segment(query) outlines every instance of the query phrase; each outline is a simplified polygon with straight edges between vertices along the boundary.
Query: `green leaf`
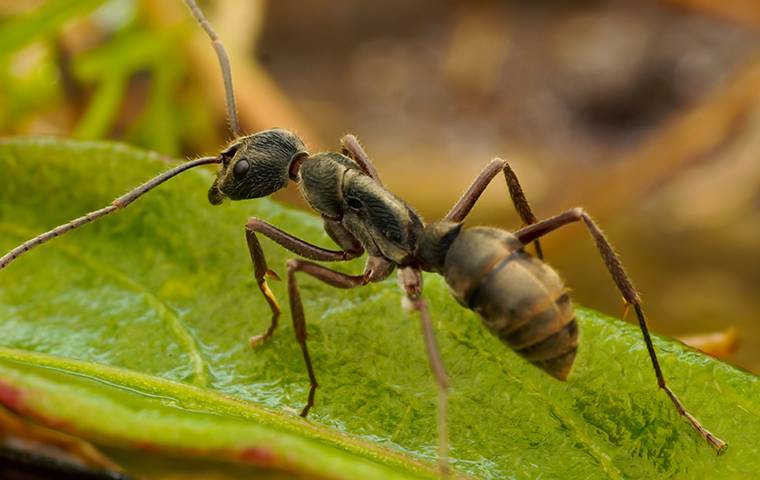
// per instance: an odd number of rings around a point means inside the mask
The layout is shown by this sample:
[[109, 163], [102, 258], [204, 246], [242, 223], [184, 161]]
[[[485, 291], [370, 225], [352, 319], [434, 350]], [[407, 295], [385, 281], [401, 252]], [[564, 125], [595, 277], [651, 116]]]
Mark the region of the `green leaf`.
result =
[[63, 24], [67, 21], [78, 16], [88, 13], [103, 3], [105, 0], [87, 0], [69, 1], [49, 0], [39, 7], [31, 10], [28, 14], [4, 21], [0, 26], [0, 55], [14, 51], [38, 39], [52, 34], [60, 30]]
[[[280, 328], [268, 344], [251, 350], [246, 340], [269, 325], [269, 311], [254, 282], [242, 227], [247, 217], [257, 216], [320, 245], [331, 245], [315, 217], [265, 200], [210, 206], [205, 197], [213, 175], [207, 171], [190, 171], [163, 185], [126, 210], [56, 240], [18, 259], [0, 274], [0, 402], [70, 432], [109, 445], [241, 460], [327, 478], [434, 478], [436, 396], [416, 317], [400, 310], [400, 294], [393, 280], [352, 291], [334, 290], [305, 277], [301, 282], [309, 328], [310, 348], [320, 384], [314, 409], [307, 422], [296, 415], [306, 399], [308, 380], [285, 308]], [[450, 399], [451, 454], [456, 470], [483, 478], [747, 478], [760, 470], [755, 448], [760, 437], [760, 386], [757, 378], [664, 338], [654, 339], [668, 383], [695, 416], [731, 446], [720, 458], [695, 435], [658, 388], [638, 329], [588, 310], [580, 310], [581, 343], [573, 374], [567, 382], [559, 382], [523, 361], [486, 331], [477, 317], [453, 301], [440, 277], [426, 277], [426, 291], [453, 386]], [[38, 233], [98, 207], [169, 166], [162, 157], [117, 144], [10, 138], [0, 144], [0, 252]], [[264, 242], [270, 265], [283, 277], [285, 260], [292, 256], [271, 242]], [[271, 285], [284, 308], [288, 303], [284, 284]], [[362, 260], [341, 266], [348, 271], [361, 272]]]

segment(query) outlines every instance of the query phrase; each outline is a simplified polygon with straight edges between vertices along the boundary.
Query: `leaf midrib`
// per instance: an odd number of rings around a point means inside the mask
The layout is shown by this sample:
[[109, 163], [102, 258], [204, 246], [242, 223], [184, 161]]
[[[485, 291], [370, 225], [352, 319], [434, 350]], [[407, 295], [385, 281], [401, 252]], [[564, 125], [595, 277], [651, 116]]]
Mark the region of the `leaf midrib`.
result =
[[430, 466], [394, 450], [382, 447], [331, 428], [322, 427], [305, 419], [276, 412], [249, 402], [188, 384], [141, 373], [131, 370], [24, 350], [0, 347], [0, 359], [36, 368], [48, 369], [82, 377], [118, 389], [160, 400], [170, 399], [174, 405], [167, 405], [168, 408], [179, 408], [217, 414], [230, 418], [254, 421], [263, 426], [288, 433], [315, 442], [324, 444], [328, 442], [336, 448], [369, 460], [381, 457], [390, 468], [399, 468], [417, 473], [430, 471]]

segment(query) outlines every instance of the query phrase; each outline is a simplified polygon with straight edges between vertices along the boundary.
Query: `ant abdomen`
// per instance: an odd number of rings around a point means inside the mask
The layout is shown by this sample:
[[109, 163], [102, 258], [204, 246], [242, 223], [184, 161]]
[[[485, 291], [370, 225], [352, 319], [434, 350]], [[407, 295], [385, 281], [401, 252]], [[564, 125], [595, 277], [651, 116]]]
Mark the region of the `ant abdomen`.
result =
[[443, 274], [458, 301], [479, 314], [490, 331], [519, 354], [554, 377], [564, 381], [570, 372], [575, 356], [578, 340], [578, 330], [571, 301], [562, 281], [554, 270], [543, 262], [524, 251], [523, 246], [515, 236], [503, 230], [483, 227], [462, 230], [452, 243], [446, 255], [443, 267]]

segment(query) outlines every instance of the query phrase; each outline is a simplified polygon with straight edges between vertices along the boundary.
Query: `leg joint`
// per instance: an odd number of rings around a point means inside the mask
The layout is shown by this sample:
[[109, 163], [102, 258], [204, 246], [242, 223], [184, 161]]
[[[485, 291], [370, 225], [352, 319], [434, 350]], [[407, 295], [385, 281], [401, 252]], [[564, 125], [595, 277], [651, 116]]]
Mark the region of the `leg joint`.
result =
[[266, 222], [260, 219], [255, 217], [250, 217], [247, 221], [245, 225], [246, 230], [250, 232], [255, 232], [260, 230], [261, 225], [266, 223]]
[[509, 168], [509, 163], [507, 160], [497, 157], [493, 159], [490, 161], [491, 165], [498, 165], [500, 170], [503, 170]]
[[286, 263], [287, 268], [288, 272], [292, 272], [297, 270], [299, 269], [301, 265], [301, 261], [297, 259], [288, 259]]

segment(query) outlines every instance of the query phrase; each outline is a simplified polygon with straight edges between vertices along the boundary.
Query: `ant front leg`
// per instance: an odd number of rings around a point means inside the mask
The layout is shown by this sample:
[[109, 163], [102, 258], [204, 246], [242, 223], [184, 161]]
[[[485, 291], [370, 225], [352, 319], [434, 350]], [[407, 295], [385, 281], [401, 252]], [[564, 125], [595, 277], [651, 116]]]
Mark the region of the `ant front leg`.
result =
[[698, 420], [687, 411], [682, 403], [667, 385], [663, 374], [652, 342], [639, 296], [616, 253], [602, 231], [589, 215], [581, 208], [575, 208], [558, 215], [525, 227], [513, 234], [524, 244], [530, 242], [563, 226], [573, 222], [582, 221], [593, 238], [607, 268], [627, 304], [633, 306], [655, 373], [659, 387], [665, 391], [679, 413], [686, 418], [692, 427], [720, 454], [727, 448], [727, 443], [717, 437], [703, 427]]
[[406, 267], [399, 270], [399, 280], [403, 291], [413, 310], [419, 312], [424, 339], [430, 368], [434, 375], [438, 391], [438, 412], [439, 464], [442, 478], [448, 477], [449, 470], [448, 459], [448, 440], [447, 415], [449, 380], [439, 350], [427, 304], [422, 295], [422, 276], [419, 269]]
[[[537, 220], [529, 204], [516, 175], [507, 161], [502, 159], [496, 158], [489, 163], [446, 215], [444, 220], [454, 222], [460, 222], [464, 220], [476, 203], [486, 188], [499, 172], [503, 171], [512, 202], [515, 208], [525, 225], [534, 224]], [[539, 241], [535, 240], [536, 255], [539, 259], [543, 259], [543, 253]]]
[[[356, 249], [356, 245], [351, 243], [352, 239], [346, 236], [337, 236], [332, 233], [337, 227], [328, 228], [330, 235], [352, 248], [348, 250], [329, 250], [314, 245], [287, 233], [260, 219], [251, 218], [246, 225], [246, 239], [254, 269], [254, 275], [260, 290], [267, 302], [272, 312], [270, 325], [265, 333], [251, 337], [250, 342], [253, 347], [270, 338], [277, 327], [280, 314], [280, 307], [274, 295], [266, 282], [267, 277], [279, 279], [278, 275], [268, 267], [264, 253], [256, 234], [261, 233], [290, 251], [307, 258], [322, 261], [340, 261], [349, 260], [358, 256], [364, 252], [360, 249]], [[332, 226], [326, 222], [326, 227]]]

